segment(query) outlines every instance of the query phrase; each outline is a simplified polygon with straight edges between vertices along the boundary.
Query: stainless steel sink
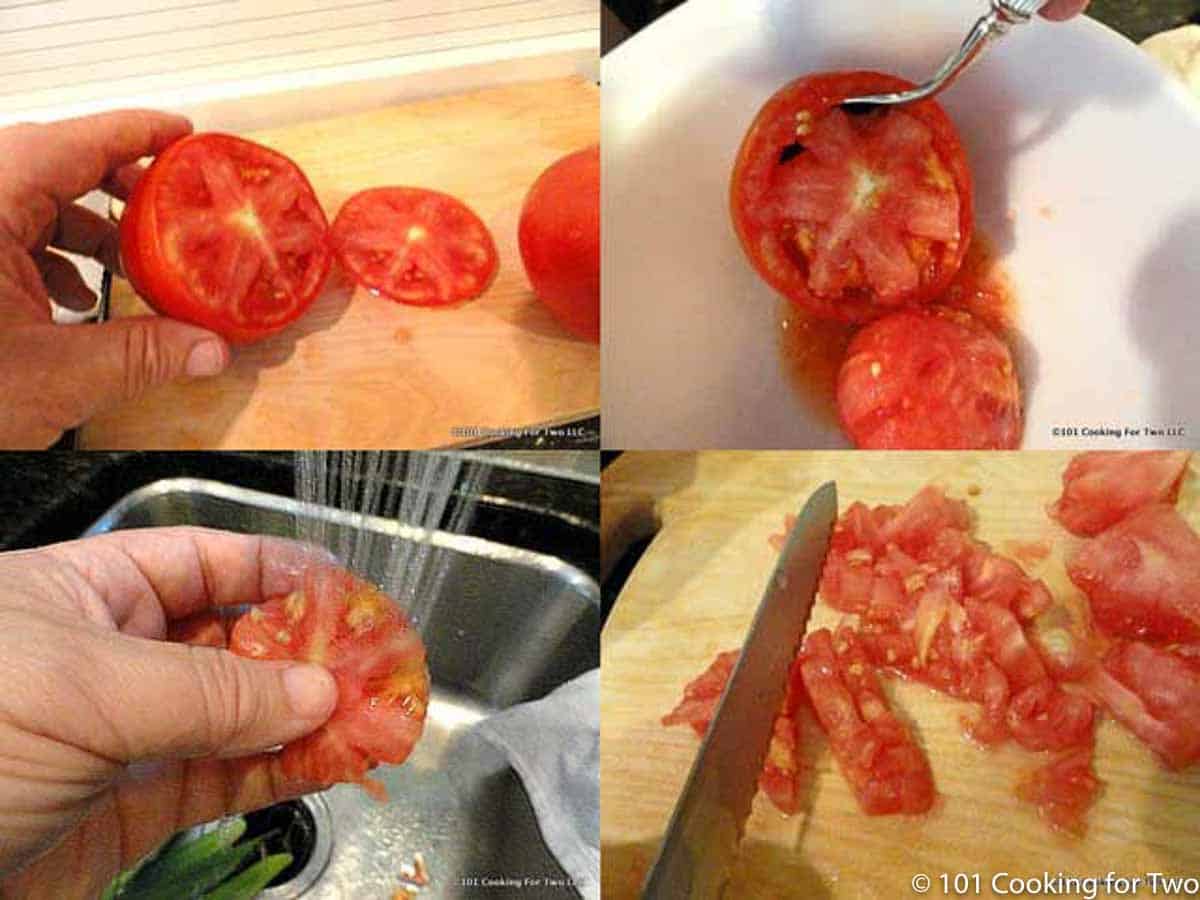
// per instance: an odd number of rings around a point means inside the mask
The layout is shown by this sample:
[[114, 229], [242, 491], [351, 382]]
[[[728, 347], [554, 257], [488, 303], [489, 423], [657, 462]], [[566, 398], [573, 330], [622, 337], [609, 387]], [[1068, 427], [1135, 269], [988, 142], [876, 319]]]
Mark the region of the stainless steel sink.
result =
[[[379, 805], [356, 786], [340, 785], [320, 795], [329, 808], [332, 832], [328, 860], [321, 869], [322, 853], [316, 853], [310, 870], [262, 895], [273, 900], [301, 896], [315, 900], [390, 900], [402, 881], [402, 869], [421, 853], [432, 882], [417, 895], [423, 898], [503, 897], [503, 890], [463, 888], [464, 881], [545, 876], [562, 884], [567, 878], [544, 844], [528, 796], [502, 754], [474, 734], [472, 726], [495, 711], [535, 698], [599, 664], [599, 590], [591, 577], [555, 558], [467, 536], [407, 528], [389, 520], [357, 516], [268, 494], [197, 479], [173, 479], [153, 483], [126, 496], [85, 532], [90, 535], [119, 529], [188, 524], [259, 534], [294, 536], [302, 519], [321, 518], [332, 531], [358, 528], [428, 545], [445, 572], [429, 614], [418, 624], [428, 649], [433, 688], [424, 737], [405, 765], [381, 767], [374, 775], [385, 783], [391, 800]], [[361, 574], [380, 582], [387, 567], [382, 541]], [[544, 896], [571, 896], [575, 892], [557, 888]], [[540, 895], [536, 889], [518, 892], [529, 900]]]

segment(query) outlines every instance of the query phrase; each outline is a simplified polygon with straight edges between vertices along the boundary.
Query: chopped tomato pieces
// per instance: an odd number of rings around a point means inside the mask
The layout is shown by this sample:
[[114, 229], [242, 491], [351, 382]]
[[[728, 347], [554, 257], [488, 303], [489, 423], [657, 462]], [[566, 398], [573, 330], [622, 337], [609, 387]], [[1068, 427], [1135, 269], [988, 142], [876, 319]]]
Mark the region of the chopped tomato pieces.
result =
[[[774, 722], [772, 736], [758, 785], [775, 807], [787, 816], [799, 810], [801, 767], [799, 751], [801, 735], [797, 713], [803, 698], [803, 686], [799, 672], [799, 653], [790, 668], [788, 685], [779, 713]], [[735, 650], [720, 653], [706, 671], [685, 686], [684, 697], [676, 707], [660, 720], [664, 726], [687, 724], [703, 739], [741, 652]]]
[[1200, 640], [1200, 537], [1172, 506], [1158, 502], [1135, 511], [1079, 548], [1066, 562], [1071, 580], [1087, 595], [1096, 625], [1111, 637], [1160, 642], [1194, 642]]
[[1122, 724], [1152, 749], [1171, 769], [1182, 769], [1200, 760], [1200, 657], [1195, 646], [1173, 651], [1130, 640], [1116, 644], [1085, 682], [1093, 696]]
[[1063, 493], [1049, 512], [1070, 531], [1081, 536], [1093, 536], [1115, 524], [1130, 513], [1146, 505], [1161, 502], [1173, 504], [1177, 498], [1181, 481], [1192, 454], [1187, 451], [1094, 451], [1074, 456], [1063, 474]]
[[827, 628], [814, 631], [806, 637], [801, 654], [801, 673], [819, 721], [829, 739], [831, 748], [863, 811], [870, 815], [928, 812], [937, 796], [928, 762], [909, 730], [891, 710], [871, 663], [852, 628], [840, 627], [835, 637]]
[[1055, 756], [1047, 763], [1029, 772], [1018, 782], [1016, 793], [1020, 799], [1036, 805], [1040, 816], [1056, 829], [1080, 837], [1087, 831], [1086, 814], [1097, 798], [1101, 785], [1092, 768], [1093, 746], [1089, 745], [1072, 749]]

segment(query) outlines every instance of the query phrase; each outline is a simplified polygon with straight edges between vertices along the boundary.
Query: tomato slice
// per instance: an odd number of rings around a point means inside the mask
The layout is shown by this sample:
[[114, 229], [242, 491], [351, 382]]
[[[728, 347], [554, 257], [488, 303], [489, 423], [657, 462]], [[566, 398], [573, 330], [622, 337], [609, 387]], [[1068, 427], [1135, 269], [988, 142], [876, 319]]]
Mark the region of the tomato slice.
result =
[[936, 308], [895, 313], [864, 327], [851, 342], [837, 380], [837, 406], [842, 426], [855, 445], [864, 449], [1013, 449], [1019, 445], [1022, 428], [1021, 395], [1012, 357], [1005, 343], [970, 315], [958, 310]]
[[294, 162], [272, 149], [229, 135], [205, 132], [182, 139], [162, 153], [135, 186], [119, 226], [122, 264], [136, 292], [160, 313], [213, 330], [234, 342], [255, 341], [275, 333], [304, 313], [320, 291], [333, 258], [327, 242], [327, 222], [312, 187]]
[[495, 243], [485, 224], [470, 208], [454, 197], [431, 190], [408, 187], [382, 187], [363, 191], [350, 198], [340, 210], [333, 225], [332, 240], [340, 262], [362, 286], [395, 300], [414, 305], [448, 305], [478, 297], [486, 290], [498, 269], [498, 257]]
[[[798, 653], [789, 670], [789, 680], [781, 708], [773, 724], [773, 732], [759, 780], [759, 787], [774, 806], [787, 816], [798, 811], [800, 804], [800, 784], [802, 773], [800, 753], [801, 730], [797, 714], [803, 698], [803, 686], [800, 674]], [[680, 703], [660, 721], [665, 726], [688, 724], [701, 739], [706, 734], [722, 695], [738, 659], [740, 650], [721, 652], [705, 671], [687, 685]]]
[[1200, 537], [1172, 506], [1160, 503], [1143, 507], [1088, 541], [1067, 559], [1067, 571], [1072, 581], [1087, 595], [1096, 624], [1111, 637], [1167, 642], [1194, 642], [1200, 640]]
[[386, 796], [381, 785], [367, 778], [367, 772], [380, 763], [400, 764], [409, 756], [423, 729], [430, 687], [423, 643], [395, 603], [377, 589], [339, 568], [318, 565], [305, 573], [302, 589], [252, 608], [232, 626], [230, 650], [250, 658], [303, 660], [326, 666], [338, 684], [338, 703], [329, 721], [317, 731], [282, 748], [281, 764], [286, 774], [321, 782], [356, 781], [380, 800]]
[[862, 810], [869, 815], [928, 812], [936, 797], [930, 765], [907, 727], [894, 715], [878, 681], [874, 667], [852, 628], [840, 627], [835, 636], [826, 628], [809, 633], [802, 647], [801, 674], [821, 726], [829, 738], [831, 749]]
[[1123, 725], [1153, 750], [1169, 768], [1179, 770], [1200, 761], [1200, 657], [1195, 646], [1171, 650], [1136, 641], [1117, 643], [1085, 682], [1093, 695]]
[[809, 75], [787, 84], [764, 105], [742, 142], [731, 180], [731, 214], [742, 246], [758, 273], [791, 301], [822, 317], [855, 322], [867, 321], [899, 306], [926, 302], [943, 293], [962, 264], [973, 230], [973, 187], [963, 148], [953, 124], [934, 100], [891, 110], [856, 116], [839, 107], [843, 100], [858, 95], [907, 89], [910, 83], [886, 74], [858, 71]]
[[1049, 512], [1070, 531], [1081, 536], [1093, 536], [1116, 523], [1136, 509], [1157, 502], [1174, 503], [1191, 456], [1190, 451], [1094, 451], [1074, 455], [1063, 475], [1063, 492]]

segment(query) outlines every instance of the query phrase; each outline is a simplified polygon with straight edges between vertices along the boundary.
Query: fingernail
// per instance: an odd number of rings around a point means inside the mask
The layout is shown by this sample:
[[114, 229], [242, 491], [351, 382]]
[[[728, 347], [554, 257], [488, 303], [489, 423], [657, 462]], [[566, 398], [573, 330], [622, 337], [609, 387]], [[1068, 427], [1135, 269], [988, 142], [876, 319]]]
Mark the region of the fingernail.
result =
[[332, 711], [337, 701], [336, 683], [326, 669], [315, 665], [298, 665], [286, 669], [282, 675], [282, 683], [291, 708], [298, 717], [315, 719], [327, 717]]
[[195, 345], [188, 355], [185, 368], [186, 374], [190, 377], [209, 377], [217, 375], [224, 370], [226, 363], [226, 356], [224, 348], [220, 342], [215, 340], [205, 340]]

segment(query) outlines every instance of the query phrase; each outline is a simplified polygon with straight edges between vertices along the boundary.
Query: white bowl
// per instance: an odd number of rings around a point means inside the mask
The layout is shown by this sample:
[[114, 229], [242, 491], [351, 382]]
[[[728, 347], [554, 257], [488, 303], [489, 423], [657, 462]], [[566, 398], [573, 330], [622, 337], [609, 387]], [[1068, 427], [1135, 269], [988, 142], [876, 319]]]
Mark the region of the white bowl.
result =
[[[787, 378], [777, 343], [779, 299], [746, 263], [727, 215], [728, 177], [743, 134], [764, 101], [788, 80], [812, 71], [871, 67], [921, 81], [952, 50], [987, 4], [976, 0], [691, 0], [611, 53], [603, 62], [603, 446], [627, 448], [812, 448], [847, 446], [837, 426], [814, 415]], [[1081, 17], [1064, 24], [1037, 21], [1015, 28], [941, 98], [964, 137], [976, 183], [978, 226], [995, 244], [1017, 296], [1026, 420], [1024, 446], [1038, 448], [1189, 446], [1200, 431], [1200, 106], [1134, 45], [1091, 19]]]

